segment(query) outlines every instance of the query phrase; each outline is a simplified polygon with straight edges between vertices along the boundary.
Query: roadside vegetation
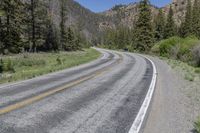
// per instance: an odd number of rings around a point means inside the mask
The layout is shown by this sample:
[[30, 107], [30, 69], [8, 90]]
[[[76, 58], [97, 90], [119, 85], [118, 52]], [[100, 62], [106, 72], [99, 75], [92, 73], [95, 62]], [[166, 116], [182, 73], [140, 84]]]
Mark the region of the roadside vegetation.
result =
[[199, 120], [197, 122], [196, 121], [194, 125], [196, 130], [196, 133], [200, 133], [200, 117]]
[[199, 67], [195, 67], [190, 65], [187, 63], [181, 61], [168, 58], [164, 57], [160, 57], [161, 59], [166, 61], [172, 68], [178, 71], [181, 75], [183, 77], [187, 80], [189, 81], [193, 81], [197, 82], [198, 80], [200, 83], [200, 69]]
[[24, 79], [28, 79], [41, 75], [56, 71], [75, 66], [85, 63], [98, 58], [101, 54], [99, 52], [93, 49], [85, 49], [81, 51], [69, 52], [49, 53], [28, 53], [10, 56], [2, 56], [0, 60], [0, 71], [1, 75], [0, 79], [0, 83], [4, 83], [8, 82], [21, 80]]
[[176, 36], [177, 37], [172, 37], [168, 39], [163, 40], [155, 44], [152, 49], [152, 52], [160, 56], [173, 59], [182, 61], [187, 63], [195, 67], [200, 67], [200, 40], [197, 38], [193, 36], [188, 36], [190, 37], [183, 38]]
[[32, 0], [29, 1], [25, 0], [10, 0], [9, 2], [6, 0], [1, 0], [0, 3], [0, 54], [4, 55], [24, 53], [25, 52], [34, 53], [38, 52], [67, 51], [73, 51], [80, 50], [86, 47], [90, 47], [90, 43], [79, 27], [74, 25], [67, 25], [68, 13], [67, 4], [67, 0], [59, 0], [59, 7], [58, 12], [60, 12], [59, 16], [60, 20], [57, 25], [55, 23], [53, 19], [53, 9], [51, 5], [52, 1]]
[[90, 41], [86, 37], [80, 28], [80, 26], [70, 25], [67, 24], [68, 15], [67, 2], [66, 0], [59, 0], [59, 6], [58, 11], [60, 14], [58, 15], [60, 19], [56, 26], [54, 19], [53, 18], [53, 9], [51, 5], [52, 1], [32, 0], [28, 1], [20, 0], [10, 0], [9, 2], [6, 0], [1, 0], [0, 3], [0, 77], [0, 83], [8, 82], [25, 79], [31, 78], [40, 75], [48, 73], [54, 71], [78, 65], [89, 61], [95, 59], [99, 56], [99, 53], [93, 49], [88, 49], [91, 45]]

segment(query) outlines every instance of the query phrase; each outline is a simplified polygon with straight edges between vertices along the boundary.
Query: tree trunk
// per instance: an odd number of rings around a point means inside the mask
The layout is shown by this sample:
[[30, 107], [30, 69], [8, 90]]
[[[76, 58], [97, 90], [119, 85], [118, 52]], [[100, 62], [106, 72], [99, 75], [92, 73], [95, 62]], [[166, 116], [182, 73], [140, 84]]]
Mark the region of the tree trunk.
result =
[[34, 15], [35, 11], [35, 4], [34, 0], [31, 0], [31, 9], [32, 23], [32, 52], [36, 52], [36, 46], [35, 33], [35, 13]]

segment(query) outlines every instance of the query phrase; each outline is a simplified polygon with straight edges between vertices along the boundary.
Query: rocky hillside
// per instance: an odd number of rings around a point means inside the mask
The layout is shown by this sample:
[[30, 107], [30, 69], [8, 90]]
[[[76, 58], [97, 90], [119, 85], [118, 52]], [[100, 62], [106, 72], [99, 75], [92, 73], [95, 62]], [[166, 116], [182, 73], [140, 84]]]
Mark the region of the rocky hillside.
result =
[[[92, 36], [96, 36], [100, 33], [107, 28], [114, 28], [118, 25], [124, 25], [130, 27], [132, 27], [137, 18], [138, 10], [138, 3], [131, 3], [128, 5], [118, 5], [107, 11], [100, 13], [94, 13], [87, 9], [82, 6], [78, 3], [73, 0], [67, 0], [67, 4], [66, 5], [68, 9], [68, 20], [66, 24], [67, 25], [71, 25], [79, 29], [81, 29], [88, 38], [92, 38]], [[187, 0], [174, 0], [171, 4], [173, 8], [174, 12], [174, 20], [175, 18], [177, 24], [181, 24], [180, 23], [184, 16], [186, 10]], [[52, 12], [54, 17], [54, 21], [58, 26], [60, 21], [59, 12], [60, 14], [59, 7], [59, 0], [51, 0]], [[151, 8], [153, 15], [152, 17], [155, 17], [158, 12], [158, 8], [154, 6], [151, 6]], [[167, 14], [169, 9], [170, 5], [167, 5], [161, 9]]]
[[[96, 36], [100, 31], [100, 29], [99, 27], [102, 22], [107, 22], [108, 20], [108, 18], [103, 15], [94, 13], [87, 9], [82, 6], [78, 3], [73, 0], [66, 0], [66, 6], [68, 11], [68, 15], [67, 19], [66, 26], [71, 26], [81, 30], [87, 37], [88, 38], [92, 38], [92, 36]], [[51, 0], [50, 3], [49, 3], [52, 10], [52, 14], [54, 23], [58, 26], [59, 26], [60, 20], [60, 1], [58, 0]], [[49, 0], [44, 0], [44, 3], [45, 1], [48, 5]]]
[[[104, 16], [109, 17], [111, 17], [113, 21], [112, 22], [116, 25], [122, 25], [126, 26], [131, 27], [135, 24], [134, 23], [137, 19], [138, 14], [139, 12], [138, 7], [138, 3], [131, 3], [128, 5], [117, 5], [111, 9], [100, 14], [106, 15]], [[155, 17], [158, 12], [158, 8], [154, 6], [151, 6], [151, 10], [153, 14], [152, 18], [153, 17]]]
[[[180, 25], [180, 24], [184, 17], [186, 12], [187, 0], [173, 0], [173, 2], [169, 5], [166, 5], [166, 6], [162, 8], [166, 15], [169, 11], [170, 5], [172, 6], [172, 7], [174, 11], [174, 18], [177, 24]], [[191, 0], [193, 4], [194, 1], [195, 0]]]
[[[112, 21], [116, 26], [116, 24], [125, 25], [131, 27], [133, 25], [137, 18], [138, 10], [138, 3], [131, 3], [128, 5], [118, 5], [109, 10], [102, 13], [100, 13], [108, 17], [111, 17], [113, 21]], [[177, 25], [181, 25], [180, 24], [184, 17], [186, 11], [187, 1], [188, 0], [173, 0], [171, 4], [167, 5], [166, 6], [161, 8], [166, 15], [168, 14], [170, 6], [171, 5], [174, 11], [174, 18], [177, 24]], [[151, 8], [153, 16], [151, 17], [153, 18], [157, 15], [159, 8], [156, 7], [152, 5]], [[191, 0], [193, 1], [195, 0]]]

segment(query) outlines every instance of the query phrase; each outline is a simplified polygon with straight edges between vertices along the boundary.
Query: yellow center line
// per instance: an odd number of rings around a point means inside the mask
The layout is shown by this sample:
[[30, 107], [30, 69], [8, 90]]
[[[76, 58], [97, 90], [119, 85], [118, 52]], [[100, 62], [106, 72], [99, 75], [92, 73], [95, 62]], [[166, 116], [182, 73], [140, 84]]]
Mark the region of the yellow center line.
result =
[[[50, 90], [46, 92], [42, 93], [38, 95], [27, 99], [16, 103], [8, 106], [1, 109], [0, 110], [0, 115], [2, 115], [10, 112], [21, 108], [26, 106], [43, 99], [49, 96], [57, 93], [64, 90], [77, 85], [95, 77], [102, 74], [103, 73], [107, 71], [112, 67], [110, 66], [108, 67], [107, 67], [98, 71], [97, 71], [94, 73], [88, 76], [86, 76], [82, 78], [67, 84], [61, 87], [56, 88], [52, 90]], [[118, 59], [117, 63], [120, 63], [122, 59], [121, 57], [120, 59]]]

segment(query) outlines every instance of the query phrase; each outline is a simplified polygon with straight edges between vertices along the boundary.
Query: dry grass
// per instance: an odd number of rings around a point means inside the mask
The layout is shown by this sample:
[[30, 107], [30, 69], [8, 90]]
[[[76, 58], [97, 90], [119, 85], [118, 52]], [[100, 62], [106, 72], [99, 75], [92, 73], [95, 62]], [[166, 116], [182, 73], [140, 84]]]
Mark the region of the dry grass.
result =
[[[88, 62], [97, 58], [100, 56], [100, 53], [93, 49], [84, 49], [84, 51], [69, 52], [51, 53], [47, 53], [27, 54], [23, 54], [12, 56], [5, 56], [1, 57], [4, 62], [3, 65], [3, 73], [1, 74], [0, 83], [4, 83], [9, 82], [21, 80], [28, 79], [41, 75], [60, 70], [68, 68], [82, 64]], [[9, 62], [11, 63], [6, 63]]]

